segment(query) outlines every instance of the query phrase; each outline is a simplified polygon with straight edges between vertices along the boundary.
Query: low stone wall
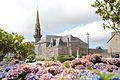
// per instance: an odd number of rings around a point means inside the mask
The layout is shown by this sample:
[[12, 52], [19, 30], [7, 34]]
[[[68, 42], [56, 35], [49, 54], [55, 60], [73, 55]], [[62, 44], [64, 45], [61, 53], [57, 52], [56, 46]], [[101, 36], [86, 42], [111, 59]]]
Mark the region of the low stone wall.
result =
[[111, 58], [111, 55], [108, 53], [98, 53], [101, 54], [103, 58]]
[[102, 60], [103, 62], [108, 64], [113, 65], [120, 67], [120, 58], [102, 58]]

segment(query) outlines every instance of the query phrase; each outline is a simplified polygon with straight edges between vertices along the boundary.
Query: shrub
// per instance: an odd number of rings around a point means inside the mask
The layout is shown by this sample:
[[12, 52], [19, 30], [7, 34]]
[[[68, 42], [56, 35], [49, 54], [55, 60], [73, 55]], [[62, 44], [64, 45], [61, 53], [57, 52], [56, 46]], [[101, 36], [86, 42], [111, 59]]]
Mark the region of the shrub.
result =
[[76, 58], [73, 56], [67, 55], [63, 55], [59, 57], [58, 56], [58, 60], [62, 63], [68, 60], [72, 60]]
[[[86, 54], [80, 53], [79, 54], [79, 58], [84, 57], [82, 56], [86, 56]], [[77, 57], [77, 53], [75, 53], [71, 54], [75, 57]]]

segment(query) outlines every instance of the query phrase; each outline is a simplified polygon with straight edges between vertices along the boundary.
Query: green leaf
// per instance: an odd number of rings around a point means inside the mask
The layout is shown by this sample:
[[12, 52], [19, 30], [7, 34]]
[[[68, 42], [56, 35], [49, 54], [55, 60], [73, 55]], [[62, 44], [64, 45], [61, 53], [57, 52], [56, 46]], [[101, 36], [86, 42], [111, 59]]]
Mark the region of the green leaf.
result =
[[106, 79], [107, 80], [109, 80], [115, 77], [117, 75], [115, 74], [109, 74]]
[[107, 75], [108, 76], [107, 72], [103, 72], [102, 77], [102, 79], [106, 80]]
[[101, 76], [99, 77], [103, 80], [101, 72], [98, 70], [93, 70], [93, 73], [98, 74], [96, 75]]
[[95, 7], [95, 5], [93, 4], [90, 6]]
[[107, 3], [109, 0], [103, 0]]
[[100, 5], [98, 1], [96, 1], [95, 4], [95, 6], [99, 6]]
[[113, 3], [117, 1], [115, 0], [109, 0], [109, 3]]
[[119, 20], [120, 19], [120, 15], [118, 15]]
[[103, 22], [103, 27], [105, 30], [106, 27], [104, 23]]
[[118, 28], [120, 27], [118, 26], [120, 23], [119, 19], [120, 21], [120, 13], [119, 15], [120, 10], [119, 6], [120, 4], [120, 0], [97, 0], [93, 3], [95, 4], [90, 5], [95, 8], [96, 8], [95, 12], [96, 14], [101, 16], [102, 20], [106, 22], [106, 24], [109, 24], [109, 22], [113, 23], [110, 25], [103, 25], [104, 30], [105, 28], [114, 29], [114, 31], [117, 27]]
[[89, 70], [93, 70], [93, 68], [91, 67], [86, 68]]
[[[101, 73], [99, 70], [89, 70], [91, 71], [99, 76], [100, 76], [101, 80], [109, 80], [113, 78], [113, 76], [114, 78], [116, 74], [109, 74], [106, 72]], [[90, 69], [91, 69], [91, 68], [90, 67]]]

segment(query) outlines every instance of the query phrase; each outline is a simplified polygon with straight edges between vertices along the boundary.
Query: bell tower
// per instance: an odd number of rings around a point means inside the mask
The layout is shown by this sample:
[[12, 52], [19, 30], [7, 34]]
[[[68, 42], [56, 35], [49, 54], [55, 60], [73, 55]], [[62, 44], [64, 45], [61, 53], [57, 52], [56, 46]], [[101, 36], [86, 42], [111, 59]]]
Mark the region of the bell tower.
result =
[[37, 9], [37, 13], [35, 26], [35, 35], [34, 36], [35, 40], [35, 44], [40, 41], [42, 36], [41, 33], [40, 23], [39, 18], [39, 13]]

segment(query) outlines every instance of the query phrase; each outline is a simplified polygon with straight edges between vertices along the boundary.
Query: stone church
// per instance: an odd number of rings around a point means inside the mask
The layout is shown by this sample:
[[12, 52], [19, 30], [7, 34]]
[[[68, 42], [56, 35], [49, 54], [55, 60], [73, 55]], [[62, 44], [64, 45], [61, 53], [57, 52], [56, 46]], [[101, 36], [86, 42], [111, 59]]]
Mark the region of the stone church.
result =
[[47, 59], [54, 56], [55, 57], [59, 56], [60, 55], [76, 55], [77, 53], [78, 52], [82, 54], [86, 54], [87, 52], [88, 46], [89, 45], [77, 37], [75, 37], [71, 35], [62, 36], [50, 35], [46, 35], [46, 36], [42, 38], [40, 24], [39, 18], [39, 14], [37, 10], [36, 22], [35, 27], [35, 36], [34, 34], [35, 42], [35, 51], [38, 56], [41, 56], [45, 58], [46, 59]]

